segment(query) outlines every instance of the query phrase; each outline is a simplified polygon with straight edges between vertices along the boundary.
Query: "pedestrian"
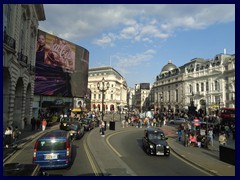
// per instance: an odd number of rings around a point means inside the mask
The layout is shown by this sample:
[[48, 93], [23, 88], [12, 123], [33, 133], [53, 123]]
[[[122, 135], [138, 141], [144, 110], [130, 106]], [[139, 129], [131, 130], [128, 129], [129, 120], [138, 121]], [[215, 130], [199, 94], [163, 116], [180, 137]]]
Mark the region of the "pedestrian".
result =
[[100, 122], [100, 132], [102, 137], [106, 136], [105, 135], [105, 131], [104, 133], [105, 129], [105, 123], [102, 119]]
[[38, 130], [40, 130], [41, 120], [40, 122], [40, 117], [38, 117], [36, 121], [37, 129]]
[[5, 145], [6, 148], [9, 148], [10, 145], [12, 140], [12, 131], [11, 127], [7, 127], [4, 133]]
[[213, 146], [213, 129], [211, 127], [208, 132], [208, 136], [210, 143], [211, 141], [211, 146]]
[[45, 118], [42, 120], [42, 131], [45, 131], [47, 124], [47, 122]]
[[221, 132], [220, 136], [219, 137], [219, 144], [222, 145], [226, 145], [227, 141], [227, 140], [226, 136], [224, 132]]
[[34, 131], [35, 130], [36, 120], [33, 116], [31, 120], [32, 131]]
[[125, 119], [123, 119], [122, 122], [122, 128], [126, 127], [125, 126]]
[[21, 135], [21, 131], [18, 129], [18, 125], [17, 127], [16, 125], [12, 135], [13, 139], [13, 147], [16, 148], [17, 146], [17, 141], [20, 135]]
[[202, 136], [200, 133], [200, 131], [197, 135], [197, 145], [200, 149], [201, 148], [202, 140], [203, 137]]

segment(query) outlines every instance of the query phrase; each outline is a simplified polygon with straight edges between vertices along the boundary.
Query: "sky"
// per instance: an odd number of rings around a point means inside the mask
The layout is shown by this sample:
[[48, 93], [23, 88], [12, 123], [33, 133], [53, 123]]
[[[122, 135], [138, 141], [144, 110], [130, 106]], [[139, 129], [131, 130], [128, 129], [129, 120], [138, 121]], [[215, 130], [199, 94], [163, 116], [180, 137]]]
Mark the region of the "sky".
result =
[[169, 60], [178, 67], [183, 65], [196, 57], [207, 59], [212, 59], [218, 54], [222, 54], [226, 48], [227, 54], [235, 54], [235, 4], [44, 4], [44, 8], [46, 20], [39, 23], [39, 29], [55, 35], [85, 48], [89, 51], [89, 68], [93, 68], [107, 66], [111, 66], [121, 74], [125, 79], [129, 87], [133, 88], [135, 84], [144, 83], [148, 83], [153, 84], [156, 80], [156, 76], [160, 74], [163, 66], [167, 64]]

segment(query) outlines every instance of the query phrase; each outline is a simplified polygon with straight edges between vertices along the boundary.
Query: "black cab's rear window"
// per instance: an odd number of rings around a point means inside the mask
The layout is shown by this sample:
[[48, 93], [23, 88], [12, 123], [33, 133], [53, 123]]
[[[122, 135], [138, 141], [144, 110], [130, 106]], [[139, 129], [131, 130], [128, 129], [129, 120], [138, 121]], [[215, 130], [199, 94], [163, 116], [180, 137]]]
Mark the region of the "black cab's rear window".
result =
[[37, 146], [37, 150], [40, 151], [44, 151], [59, 150], [66, 150], [66, 140], [50, 139], [48, 140], [39, 140]]

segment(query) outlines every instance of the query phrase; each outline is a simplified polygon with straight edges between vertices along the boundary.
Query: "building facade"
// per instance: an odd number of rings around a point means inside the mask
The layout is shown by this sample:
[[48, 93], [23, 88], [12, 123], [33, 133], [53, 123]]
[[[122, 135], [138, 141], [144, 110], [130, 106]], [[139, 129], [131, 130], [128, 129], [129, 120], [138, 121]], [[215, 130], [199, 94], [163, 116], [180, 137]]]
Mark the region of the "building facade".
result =
[[216, 55], [213, 59], [206, 60], [201, 58], [194, 58], [189, 62], [178, 68], [173, 64], [169, 60], [168, 64], [163, 67], [161, 73], [157, 77], [152, 89], [152, 91], [154, 94], [154, 100], [155, 110], [160, 111], [172, 111], [170, 112], [188, 111], [192, 102], [193, 105], [200, 114], [215, 114], [222, 107], [231, 107], [235, 108], [235, 55], [229, 55], [225, 53]]
[[[114, 68], [110, 67], [101, 67], [97, 68], [93, 68], [89, 69], [88, 84], [88, 88], [90, 89], [91, 93], [90, 97], [91, 105], [91, 110], [97, 112], [104, 110], [106, 112], [122, 112], [123, 108], [127, 106], [127, 84], [125, 80], [120, 73], [117, 72]], [[102, 92], [98, 89], [98, 83], [102, 84], [101, 83], [101, 82], [104, 77], [105, 83], [109, 83], [109, 87], [104, 93], [104, 97], [102, 97]], [[104, 109], [102, 106], [102, 98], [104, 99]]]
[[134, 110], [136, 113], [140, 113], [145, 112], [151, 109], [151, 96], [150, 94], [151, 90], [150, 83], [138, 83], [140, 84], [136, 84], [135, 87], [134, 106]]
[[24, 118], [26, 118], [28, 124], [32, 115], [32, 108], [34, 84], [35, 56], [36, 56], [35, 51], [32, 51], [32, 49], [36, 49], [36, 43], [37, 33], [39, 22], [45, 20], [45, 15], [43, 5], [39, 4], [3, 4], [3, 28], [4, 33], [3, 48], [3, 127], [9, 126], [16, 125], [20, 128], [24, 128]]
[[154, 98], [155, 109], [156, 111], [167, 112], [165, 111], [178, 112], [184, 110], [185, 106], [184, 92], [183, 83], [183, 68], [181, 67], [179, 68], [175, 65], [169, 60], [167, 65], [165, 65], [162, 69], [160, 73], [156, 78], [156, 80], [153, 86]]
[[[75, 108], [83, 107], [84, 103], [83, 102], [87, 94], [88, 75], [89, 61], [89, 51], [83, 47], [80, 46], [52, 34], [43, 31], [38, 28], [38, 41], [36, 51], [35, 81], [34, 92], [34, 102], [32, 107], [33, 111], [33, 116], [41, 118], [45, 117], [48, 121], [53, 115], [57, 116], [61, 114], [70, 115], [70, 112]], [[79, 102], [79, 107], [75, 104]]]

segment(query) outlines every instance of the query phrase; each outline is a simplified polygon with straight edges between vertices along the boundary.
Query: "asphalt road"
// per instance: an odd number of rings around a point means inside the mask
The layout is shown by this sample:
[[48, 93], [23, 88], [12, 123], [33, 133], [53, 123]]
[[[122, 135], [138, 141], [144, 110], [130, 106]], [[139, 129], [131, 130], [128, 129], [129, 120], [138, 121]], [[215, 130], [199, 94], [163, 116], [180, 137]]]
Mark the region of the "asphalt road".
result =
[[142, 148], [142, 141], [141, 139], [143, 135], [143, 131], [128, 131], [123, 133], [119, 133], [110, 137], [109, 142], [112, 146], [118, 153], [121, 157], [120, 158], [139, 176], [208, 176], [204, 172], [189, 164], [185, 162], [177, 156], [172, 152], [169, 157], [163, 156], [150, 156], [146, 154]]
[[[85, 132], [85, 134], [80, 140], [76, 140], [73, 142], [72, 151], [73, 158], [74, 160], [70, 168], [66, 169], [46, 170], [49, 174], [53, 175], [74, 176], [94, 176], [96, 175], [93, 170], [91, 163], [97, 164], [96, 163], [92, 157], [89, 157], [86, 153], [86, 151], [90, 151], [86, 145], [86, 139], [88, 135], [89, 132]], [[35, 140], [34, 140], [24, 146], [22, 150], [17, 151], [7, 162], [8, 163], [32, 163], [33, 151]]]
[[[172, 152], [171, 153], [170, 157], [160, 156], [148, 156], [142, 148], [142, 143], [141, 139], [143, 135], [143, 129], [137, 129], [137, 128], [130, 131], [125, 131], [117, 133], [113, 133], [110, 137], [106, 139], [108, 144], [112, 147], [114, 152], [117, 152], [118, 155], [138, 176], [208, 176], [203, 171], [184, 161]], [[86, 140], [89, 133], [90, 132], [86, 132], [84, 136], [79, 140], [73, 141], [73, 154], [74, 160], [72, 166], [68, 169], [51, 170], [47, 170], [48, 173], [53, 175], [74, 176], [97, 176], [102, 175], [95, 172], [100, 172], [96, 161], [91, 155], [90, 151], [91, 151], [87, 145]], [[13, 162], [26, 163], [32, 163], [33, 148], [34, 146], [35, 140], [34, 140], [27, 144], [7, 161], [7, 163]], [[93, 165], [96, 169], [94, 170]]]

